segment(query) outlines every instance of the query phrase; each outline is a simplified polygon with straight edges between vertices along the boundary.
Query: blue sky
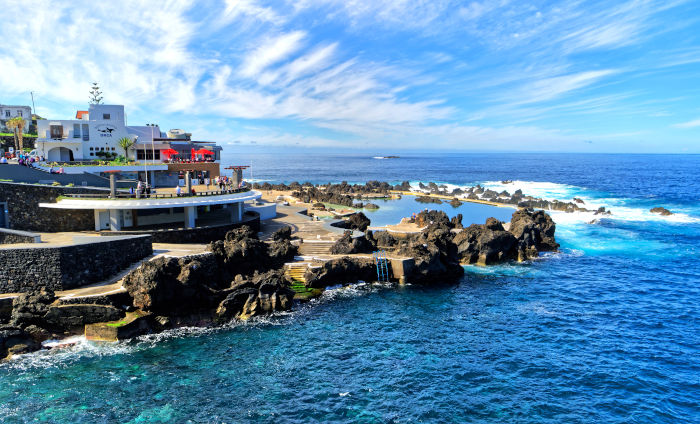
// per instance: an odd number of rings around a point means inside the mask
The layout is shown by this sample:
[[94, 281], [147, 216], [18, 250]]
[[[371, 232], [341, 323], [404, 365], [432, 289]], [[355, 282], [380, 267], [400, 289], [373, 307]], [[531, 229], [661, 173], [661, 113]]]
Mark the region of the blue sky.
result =
[[569, 2], [349, 0], [239, 1], [26, 1], [0, 0], [4, 16], [30, 16], [26, 19], [6, 19], [0, 29], [0, 91], [0, 104], [31, 104], [30, 90], [35, 94], [37, 112], [46, 118], [65, 119], [86, 106], [91, 81], [100, 82], [106, 103], [126, 104], [129, 124], [159, 123], [162, 128], [182, 128], [194, 133], [195, 137], [230, 144], [317, 146], [394, 151], [406, 149], [434, 149], [482, 151], [649, 152], [700, 153], [700, 1], [573, 1]]

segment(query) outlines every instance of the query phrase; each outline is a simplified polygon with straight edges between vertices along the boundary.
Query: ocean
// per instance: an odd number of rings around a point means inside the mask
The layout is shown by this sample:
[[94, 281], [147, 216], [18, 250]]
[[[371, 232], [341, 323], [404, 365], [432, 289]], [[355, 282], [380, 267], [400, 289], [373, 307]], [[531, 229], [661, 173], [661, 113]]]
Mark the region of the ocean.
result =
[[[613, 212], [607, 217], [552, 212], [562, 250], [531, 262], [485, 267], [469, 266], [459, 284], [436, 284], [430, 287], [359, 284], [327, 291], [321, 298], [287, 313], [215, 329], [183, 329], [117, 344], [82, 343], [68, 349], [30, 354], [0, 366], [0, 422], [132, 422], [258, 422], [281, 423], [338, 422], [378, 423], [431, 422], [462, 423], [700, 423], [700, 155], [495, 154], [411, 153], [396, 159], [373, 159], [377, 152], [340, 154], [309, 150], [299, 153], [246, 150], [226, 152], [225, 165], [251, 165], [254, 181], [287, 182], [433, 181], [455, 187], [475, 184], [511, 192], [520, 187], [526, 195], [569, 201], [579, 196], [589, 208], [604, 206]], [[427, 207], [406, 197], [399, 203], [381, 203], [379, 211], [366, 214], [380, 226]], [[463, 213], [468, 221], [479, 221], [491, 212], [504, 220], [513, 211], [442, 205], [449, 214]], [[668, 207], [675, 215], [664, 217], [648, 212], [652, 206]]]

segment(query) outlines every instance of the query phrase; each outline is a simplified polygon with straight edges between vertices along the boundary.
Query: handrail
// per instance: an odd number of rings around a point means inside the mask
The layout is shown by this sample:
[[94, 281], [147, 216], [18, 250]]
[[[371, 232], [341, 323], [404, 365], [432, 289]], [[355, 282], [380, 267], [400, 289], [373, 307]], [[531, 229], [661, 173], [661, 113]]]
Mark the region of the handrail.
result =
[[[178, 196], [176, 193], [158, 193], [142, 194], [138, 197], [136, 193], [133, 194], [120, 192], [116, 194], [116, 199], [138, 199], [169, 198], [207, 196], [211, 196], [231, 194], [241, 193], [250, 191], [250, 188], [241, 188], [239, 189], [234, 189], [198, 192], [193, 195], [184, 193]], [[70, 194], [64, 194], [62, 197], [94, 199], [112, 199], [112, 197], [108, 195], [91, 193], [74, 193]]]

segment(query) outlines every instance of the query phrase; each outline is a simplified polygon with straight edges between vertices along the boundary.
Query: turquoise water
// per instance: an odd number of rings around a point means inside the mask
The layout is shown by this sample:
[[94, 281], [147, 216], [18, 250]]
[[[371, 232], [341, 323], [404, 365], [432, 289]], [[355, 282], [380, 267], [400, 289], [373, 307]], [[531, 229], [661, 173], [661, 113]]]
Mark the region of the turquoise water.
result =
[[378, 199], [370, 201], [381, 207], [375, 210], [368, 209], [362, 210], [372, 222], [372, 226], [380, 226], [398, 224], [403, 217], [410, 217], [413, 212], [419, 212], [423, 209], [441, 210], [452, 216], [459, 214], [463, 215], [462, 223], [467, 226], [473, 223], [483, 224], [488, 217], [494, 217], [503, 221], [509, 221], [515, 209], [504, 207], [497, 207], [474, 203], [465, 202], [460, 206], [455, 208], [446, 202], [439, 204], [425, 204], [416, 202], [415, 196], [408, 195], [396, 200], [388, 200]]
[[[611, 209], [614, 214], [589, 225], [595, 216], [553, 213], [563, 251], [531, 262], [490, 267], [469, 267], [458, 285], [436, 285], [432, 288], [360, 285], [329, 291], [320, 299], [282, 315], [216, 330], [185, 329], [115, 345], [81, 344], [68, 350], [32, 354], [0, 366], [0, 419], [4, 422], [353, 422], [694, 423], [700, 421], [700, 198], [699, 156], [550, 155], [433, 155], [388, 161], [379, 169], [371, 156], [305, 156], [284, 161], [320, 164], [316, 179], [272, 160], [275, 155], [255, 155], [256, 178], [274, 181], [360, 181], [374, 179], [417, 181], [416, 174], [428, 176], [424, 179], [460, 185], [481, 183], [498, 189], [500, 180], [511, 179], [527, 194], [569, 200], [574, 196]], [[426, 207], [410, 199], [398, 210], [385, 205], [371, 218], [391, 220]], [[664, 218], [647, 213], [651, 206], [665, 206], [678, 214]], [[331, 179], [333, 170], [352, 170]]]

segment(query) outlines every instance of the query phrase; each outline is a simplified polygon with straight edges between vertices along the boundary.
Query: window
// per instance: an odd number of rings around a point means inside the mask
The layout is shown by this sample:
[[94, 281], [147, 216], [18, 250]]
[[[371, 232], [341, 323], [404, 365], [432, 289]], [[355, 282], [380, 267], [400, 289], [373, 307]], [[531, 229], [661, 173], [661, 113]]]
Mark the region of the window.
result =
[[73, 138], [79, 138], [81, 137], [80, 132], [80, 124], [74, 124], [73, 127]]
[[[137, 155], [137, 159], [140, 160], [144, 160], [144, 159], [148, 160], [152, 160], [153, 158], [153, 154], [152, 150], [147, 150], [145, 156], [143, 150], [138, 150], [136, 151]], [[155, 158], [156, 160], [160, 160], [160, 151], [156, 149], [155, 154]]]
[[18, 117], [22, 117], [23, 115], [21, 110], [17, 110], [17, 115]]
[[105, 120], [109, 120], [110, 118], [110, 114], [103, 114], [103, 119]]
[[111, 150], [114, 151], [115, 151], [115, 147], [112, 147]]
[[5, 117], [9, 117], [7, 118], [11, 117], [11, 113], [10, 110], [6, 110], [5, 113]]
[[61, 125], [50, 125], [50, 138], [55, 139], [62, 139], [63, 137], [63, 126]]
[[96, 154], [94, 152], [90, 152], [90, 156], [94, 156]]
[[90, 147], [89, 150], [92, 151], [95, 149], [92, 147]]
[[105, 150], [104, 147], [101, 147], [100, 150], [103, 151]]
[[84, 141], [88, 141], [89, 139], [89, 125], [87, 124], [82, 124], [82, 136]]

